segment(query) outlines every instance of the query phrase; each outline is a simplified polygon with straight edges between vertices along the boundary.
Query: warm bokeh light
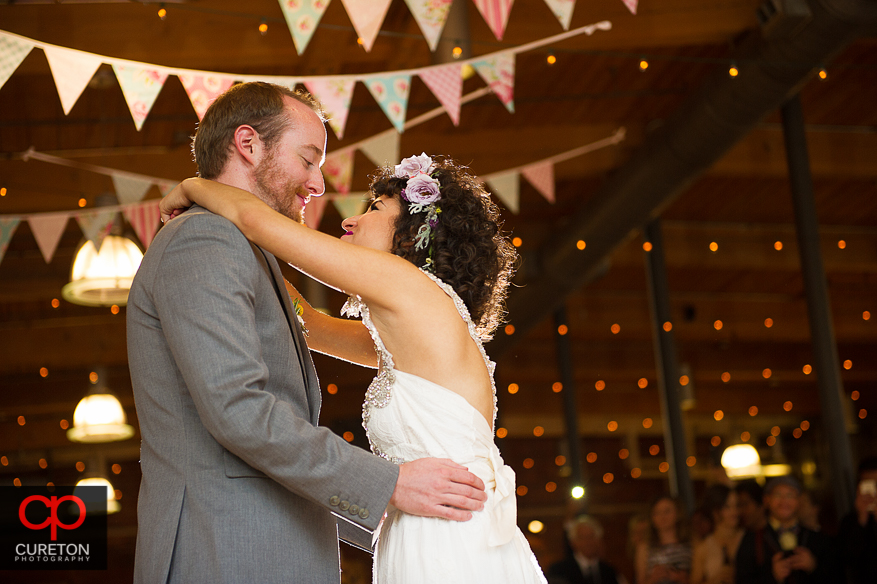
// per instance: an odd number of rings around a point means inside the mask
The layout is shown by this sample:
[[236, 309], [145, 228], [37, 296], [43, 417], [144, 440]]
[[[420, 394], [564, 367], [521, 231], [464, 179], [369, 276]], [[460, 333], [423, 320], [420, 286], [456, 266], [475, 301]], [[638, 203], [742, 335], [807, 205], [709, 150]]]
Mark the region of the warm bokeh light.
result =
[[714, 327], [717, 331], [722, 329], [723, 327], [723, 322], [720, 320], [716, 320], [713, 324]]
[[585, 489], [581, 486], [577, 485], [571, 489], [571, 496], [575, 499], [580, 499], [584, 496], [585, 492]]
[[515, 330], [515, 329], [514, 325], [510, 324], [509, 324], [504, 327], [504, 331], [506, 335], [510, 335], [514, 334]]
[[114, 315], [115, 315], [119, 314], [120, 310], [120, 309], [118, 305], [112, 305], [110, 308], [111, 313]]
[[792, 410], [793, 406], [793, 405], [792, 401], [785, 401], [783, 405], [783, 409], [788, 412]]
[[548, 64], [551, 65], [555, 64], [557, 60], [554, 54], [549, 54], [546, 59]]
[[723, 372], [721, 375], [721, 380], [726, 383], [730, 382], [731, 376], [729, 372]]
[[620, 325], [616, 323], [611, 326], [610, 329], [612, 333], [613, 334], [617, 334], [619, 333], [621, 329]]
[[163, 7], [159, 9], [157, 13], [160, 19], [164, 20], [167, 14], [167, 10]]
[[519, 496], [524, 496], [528, 493], [528, 489], [527, 487], [523, 485], [519, 485], [516, 490], [516, 494]]
[[261, 34], [266, 34], [268, 30], [268, 26], [267, 23], [262, 22], [261, 24], [260, 22], [258, 29]]
[[709, 245], [709, 249], [713, 252], [715, 252], [718, 250], [718, 246], [717, 242], [711, 242]]
[[356, 42], [360, 45], [364, 45], [364, 40], [360, 37], [358, 37]]
[[47, 468], [48, 464], [46, 459], [42, 458], [38, 461], [40, 468], [45, 469]]
[[63, 430], [67, 430], [69, 428], [69, 424], [68, 420], [64, 419], [62, 419], [59, 424], [61, 429]]
[[802, 431], [806, 431], [810, 429], [810, 425], [809, 421], [805, 420], [804, 420], [800, 423], [800, 427]]
[[60, 306], [60, 302], [58, 298], [53, 298], [51, 302], [51, 306], [54, 308], [59, 308]]
[[696, 464], [696, 457], [694, 456], [688, 456], [686, 460], [686, 465], [689, 467], [694, 467]]
[[557, 485], [554, 481], [549, 481], [545, 486], [545, 490], [550, 493], [552, 493], [557, 489]]
[[738, 76], [739, 74], [739, 69], [733, 66], [729, 68], [729, 76], [734, 77]]
[[595, 388], [597, 391], [601, 391], [605, 389], [606, 385], [604, 381], [602, 380], [598, 380], [595, 384]]
[[802, 437], [803, 433], [803, 431], [799, 428], [795, 428], [792, 433], [793, 437], [797, 439]]
[[827, 79], [828, 75], [826, 69], [822, 68], [818, 71], [818, 77], [823, 81]]
[[665, 332], [669, 332], [673, 329], [672, 322], [668, 321], [664, 323], [662, 327]]
[[614, 475], [611, 473], [605, 473], [603, 476], [603, 482], [607, 484], [612, 483], [614, 479]]
[[653, 456], [655, 456], [659, 454], [660, 450], [660, 446], [656, 444], [652, 444], [649, 449], [649, 453]]
[[682, 375], [679, 379], [679, 384], [682, 386], [686, 386], [690, 383], [690, 378], [686, 375]]
[[563, 324], [559, 325], [557, 331], [559, 335], [563, 336], [567, 334], [568, 332], [568, 326]]
[[114, 492], [114, 498], [117, 500], [121, 500], [122, 496], [122, 491], [118, 489], [115, 489]]
[[653, 422], [652, 418], [645, 418], [642, 423], [643, 427], [646, 429], [652, 428]]
[[650, 242], [644, 242], [642, 246], [644, 250], [644, 251], [649, 252], [654, 248]]
[[771, 369], [767, 368], [765, 368], [762, 373], [762, 375], [765, 379], [769, 379], [771, 377], [772, 373]]
[[777, 436], [781, 433], [781, 428], [778, 426], [773, 426], [770, 431], [771, 435], [773, 436]]
[[14, 477], [13, 483], [15, 487], [21, 487], [21, 483], [20, 479], [16, 477], [15, 479]]
[[625, 448], [622, 448], [619, 452], [619, 457], [622, 461], [623, 460], [627, 459], [629, 456], [629, 450]]
[[18, 425], [23, 426], [26, 424], [26, 420], [24, 416], [23, 415], [19, 415], [21, 416], [18, 416], [17, 421]]
[[857, 416], [861, 419], [865, 419], [867, 416], [867, 410], [863, 408], [862, 410], [861, 408]]
[[523, 460], [522, 465], [525, 469], [532, 469], [535, 463], [534, 459], [531, 458], [527, 458]]
[[118, 464], [113, 464], [111, 468], [112, 472], [117, 475], [121, 473], [122, 467]]
[[532, 533], [536, 534], [541, 532], [544, 528], [544, 524], [540, 521], [536, 520], [532, 520], [528, 525], [528, 530]]
[[586, 247], [586, 242], [583, 240], [578, 240], [576, 246], [578, 250], [584, 250]]
[[558, 466], [563, 466], [566, 462], [566, 457], [562, 455], [558, 455], [555, 459], [555, 464]]
[[636, 467], [632, 468], [630, 472], [630, 476], [635, 479], [640, 477], [641, 475], [641, 469]]
[[862, 315], [863, 320], [869, 320], [871, 316], [871, 313], [868, 311], [864, 311]]
[[535, 426], [533, 430], [533, 435], [536, 437], [541, 437], [544, 433], [544, 428], [541, 426]]
[[758, 410], [757, 406], [751, 406], [748, 410], [749, 415], [753, 417], [757, 415], [758, 414]]
[[809, 375], [812, 371], [812, 367], [808, 364], [805, 364], [802, 369], [802, 370], [805, 375]]
[[660, 472], [665, 473], [669, 470], [669, 463], [665, 461], [660, 463], [658, 468]]
[[75, 467], [78, 472], [83, 472], [85, 468], [85, 464], [83, 462], [79, 461], [75, 464]]
[[516, 394], [519, 390], [519, 385], [515, 383], [510, 383], [507, 389], [509, 394]]
[[607, 429], [611, 432], [612, 432], [616, 431], [618, 427], [618, 423], [615, 421], [609, 421], [607, 425]]
[[740, 438], [742, 442], [747, 442], [750, 440], [751, 436], [749, 432], [744, 430], [741, 434]]
[[851, 360], [845, 360], [843, 363], [843, 365], [844, 369], [849, 370], [852, 368], [852, 364], [853, 365]]
[[592, 463], [596, 462], [597, 458], [598, 458], [596, 452], [591, 452], [587, 454], [586, 459], [588, 463]]
[[771, 328], [772, 327], [774, 323], [772, 318], [766, 318], [764, 322], [764, 326], [767, 328]]
[[2, 466], [8, 466], [9, 462], [8, 463], [8, 459], [6, 456], [2, 456], [1, 458], [0, 456], [0, 464], [2, 464]]
[[638, 387], [642, 389], [646, 388], [648, 385], [648, 380], [645, 378], [640, 378], [637, 383]]
[[93, 371], [89, 373], [89, 380], [92, 384], [96, 384], [99, 380], [99, 375], [94, 371]]
[[716, 435], [711, 438], [710, 442], [713, 447], [718, 447], [721, 443], [721, 437], [717, 435]]
[[347, 431], [345, 432], [344, 432], [342, 437], [348, 442], [352, 442], [354, 438], [353, 432]]
[[560, 382], [556, 382], [552, 384], [552, 391], [555, 393], [559, 393], [561, 392], [563, 388], [563, 384]]
[[327, 387], [327, 392], [332, 395], [336, 395], [338, 393], [338, 389], [337, 385], [333, 384], [328, 384]]
[[776, 443], [776, 437], [774, 436], [768, 436], [766, 440], [766, 444], [769, 446], [774, 446]]
[[513, 246], [516, 247], [521, 247], [522, 243], [522, 239], [519, 237], [514, 237], [512, 241]]
[[714, 419], [717, 421], [723, 420], [724, 414], [722, 410], [716, 410], [714, 413]]
[[507, 428], [501, 427], [496, 429], [496, 437], [501, 439], [505, 438], [508, 434]]
[[452, 54], [454, 58], [458, 58], [463, 55], [462, 54], [463, 50], [460, 46], [455, 46], [452, 51]]
[[858, 400], [860, 396], [860, 392], [857, 390], [853, 390], [850, 395], [850, 396], [853, 401], [857, 401]]
[[41, 377], [45, 378], [48, 376], [49, 372], [47, 368], [46, 367], [42, 367], [41, 369], [40, 367], [39, 373]]
[[8, 192], [6, 187], [0, 187], [0, 197], [5, 197], [7, 193]]
[[842, 250], [846, 248], [846, 244], [845, 240], [839, 240], [837, 246], [838, 244], [838, 248]]
[[646, 71], [649, 66], [648, 60], [642, 59], [639, 62], [639, 67], [641, 71]]
[[778, 251], [782, 250], [783, 248], [783, 243], [780, 241], [776, 241], [774, 244], [774, 249]]

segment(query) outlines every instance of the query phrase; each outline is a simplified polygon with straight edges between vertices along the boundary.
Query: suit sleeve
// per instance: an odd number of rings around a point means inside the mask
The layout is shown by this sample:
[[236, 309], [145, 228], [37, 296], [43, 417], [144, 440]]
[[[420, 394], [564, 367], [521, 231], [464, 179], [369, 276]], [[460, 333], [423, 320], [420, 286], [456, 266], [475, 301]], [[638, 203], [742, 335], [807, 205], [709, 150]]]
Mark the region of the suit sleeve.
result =
[[294, 493], [336, 512], [329, 500], [337, 497], [370, 511], [344, 518], [374, 530], [392, 495], [399, 470], [397, 466], [349, 444], [326, 428], [316, 427], [297, 413], [293, 405], [264, 390], [271, 373], [263, 358], [263, 350], [256, 324], [256, 284], [264, 275], [249, 243], [233, 225], [221, 217], [205, 213], [184, 218], [162, 256], [153, 291], [161, 326], [205, 428], [222, 446]]

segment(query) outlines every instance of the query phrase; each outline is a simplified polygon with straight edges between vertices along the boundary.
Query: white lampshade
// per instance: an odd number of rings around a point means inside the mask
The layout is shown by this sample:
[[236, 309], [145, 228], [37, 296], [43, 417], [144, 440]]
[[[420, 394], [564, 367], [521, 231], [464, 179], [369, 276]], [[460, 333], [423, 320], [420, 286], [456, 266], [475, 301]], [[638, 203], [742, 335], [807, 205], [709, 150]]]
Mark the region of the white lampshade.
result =
[[721, 456], [721, 463], [729, 477], [734, 478], [750, 477], [760, 474], [761, 470], [760, 458], [756, 449], [751, 444], [737, 444], [727, 447]]
[[[84, 478], [78, 481], [74, 489], [74, 495], [76, 495], [76, 488], [83, 486], [90, 486], [105, 487], [107, 491], [107, 497], [106, 501], [107, 507], [107, 514], [117, 513], [120, 509], [120, 506], [115, 497], [115, 491], [113, 486], [108, 479], [100, 476], [96, 477]], [[86, 506], [88, 502], [86, 499]]]
[[127, 439], [134, 435], [134, 428], [126, 423], [126, 415], [118, 399], [111, 394], [105, 393], [89, 394], [81, 400], [74, 411], [74, 426], [66, 432], [68, 439], [75, 442], [107, 442]]
[[63, 297], [70, 302], [90, 306], [125, 305], [132, 282], [144, 255], [133, 241], [125, 237], [108, 234], [103, 241], [99, 252], [90, 240], [85, 242], [77, 252], [71, 272], [71, 281], [61, 289]]

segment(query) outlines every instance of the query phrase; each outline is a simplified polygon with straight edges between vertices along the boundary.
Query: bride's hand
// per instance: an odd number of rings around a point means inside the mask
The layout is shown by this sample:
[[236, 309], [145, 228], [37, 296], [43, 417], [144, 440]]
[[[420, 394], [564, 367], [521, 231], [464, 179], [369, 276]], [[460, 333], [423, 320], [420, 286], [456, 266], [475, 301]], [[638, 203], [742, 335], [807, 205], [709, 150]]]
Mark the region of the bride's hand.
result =
[[167, 222], [179, 215], [191, 206], [194, 202], [187, 196], [187, 182], [201, 180], [197, 178], [189, 178], [179, 184], [167, 195], [162, 199], [159, 206], [162, 222]]

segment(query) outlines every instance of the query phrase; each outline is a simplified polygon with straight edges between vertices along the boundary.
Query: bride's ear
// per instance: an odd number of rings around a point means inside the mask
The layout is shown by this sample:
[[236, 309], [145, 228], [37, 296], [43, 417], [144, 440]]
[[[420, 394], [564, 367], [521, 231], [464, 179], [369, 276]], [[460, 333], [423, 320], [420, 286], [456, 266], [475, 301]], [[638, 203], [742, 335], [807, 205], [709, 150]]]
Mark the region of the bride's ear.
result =
[[241, 125], [235, 130], [234, 137], [234, 147], [236, 154], [246, 161], [249, 165], [257, 166], [260, 162], [263, 151], [263, 144], [258, 133], [252, 126], [246, 125]]

